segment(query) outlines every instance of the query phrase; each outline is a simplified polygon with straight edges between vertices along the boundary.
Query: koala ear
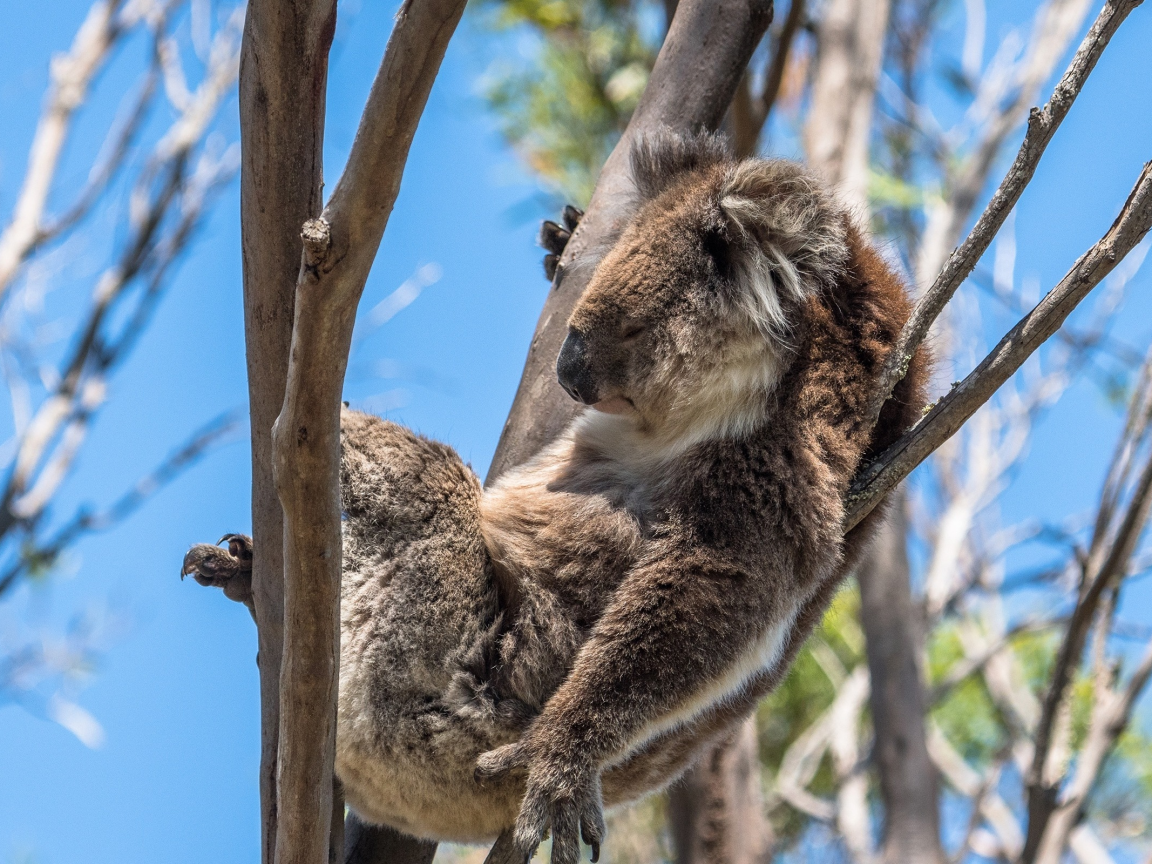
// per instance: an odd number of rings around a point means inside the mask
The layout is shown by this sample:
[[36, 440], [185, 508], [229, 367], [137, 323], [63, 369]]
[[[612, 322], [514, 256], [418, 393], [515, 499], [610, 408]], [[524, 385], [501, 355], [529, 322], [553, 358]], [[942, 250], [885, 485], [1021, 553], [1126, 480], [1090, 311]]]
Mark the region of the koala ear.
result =
[[729, 278], [734, 275], [736, 250], [733, 246], [732, 231], [724, 221], [718, 220], [705, 226], [701, 233], [702, 244], [706, 253], [713, 261], [717, 271], [723, 278]]
[[850, 221], [847, 213], [820, 181], [798, 164], [783, 160], [747, 160], [732, 167], [720, 189], [719, 206], [735, 237], [753, 241], [786, 288], [797, 295], [822, 285], [832, 284], [842, 273], [847, 260], [846, 230]]
[[631, 153], [631, 173], [642, 200], [651, 200], [667, 189], [678, 176], [686, 172], [732, 161], [729, 144], [721, 134], [701, 131], [688, 135], [681, 135], [665, 128], [643, 137], [634, 147]]

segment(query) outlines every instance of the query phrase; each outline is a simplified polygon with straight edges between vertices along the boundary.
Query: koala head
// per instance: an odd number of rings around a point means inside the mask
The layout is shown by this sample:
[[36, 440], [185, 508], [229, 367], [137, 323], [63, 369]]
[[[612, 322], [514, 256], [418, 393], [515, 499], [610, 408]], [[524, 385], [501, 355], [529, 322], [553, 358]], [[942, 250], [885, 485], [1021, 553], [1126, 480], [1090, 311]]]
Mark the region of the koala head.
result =
[[641, 429], [671, 440], [737, 433], [757, 424], [766, 409], [767, 397], [789, 365], [796, 338], [802, 333], [805, 302], [841, 276], [848, 260], [848, 218], [819, 181], [796, 163], [780, 160], [731, 160], [718, 137], [707, 135], [686, 139], [668, 135], [643, 143], [633, 154], [632, 168], [641, 201], [629, 224], [595, 269], [570, 318], [568, 333], [556, 363], [559, 382], [573, 398], [602, 412], [631, 416]]

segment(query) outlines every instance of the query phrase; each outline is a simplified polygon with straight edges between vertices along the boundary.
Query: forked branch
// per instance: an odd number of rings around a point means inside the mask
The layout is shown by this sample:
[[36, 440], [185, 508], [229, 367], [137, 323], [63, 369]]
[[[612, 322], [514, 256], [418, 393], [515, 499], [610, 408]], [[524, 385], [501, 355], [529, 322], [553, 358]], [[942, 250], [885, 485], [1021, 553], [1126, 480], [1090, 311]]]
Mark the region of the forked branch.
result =
[[854, 527], [908, 474], [961, 427], [1025, 361], [1045, 341], [1057, 331], [1072, 311], [1088, 294], [1140, 241], [1152, 226], [1152, 163], [1147, 163], [1120, 214], [1104, 237], [1077, 261], [1066, 275], [1038, 305], [1004, 336], [1000, 342], [970, 374], [937, 403], [915, 427], [899, 439], [874, 462], [860, 471], [849, 492], [845, 531]]
[[348, 163], [322, 216], [303, 225], [304, 252], [297, 282], [290, 358], [283, 406], [272, 431], [275, 484], [284, 511], [284, 623], [278, 758], [276, 861], [280, 864], [313, 864], [328, 858], [333, 791], [329, 778], [333, 775], [339, 634], [339, 591], [341, 568], [340, 500], [339, 496], [340, 402], [357, 305], [397, 194], [411, 141], [448, 43], [463, 10], [466, 0], [426, 0], [402, 5], [364, 111]]
[[1012, 165], [967, 238], [948, 258], [942, 270], [917, 304], [883, 370], [881, 383], [869, 405], [869, 415], [874, 423], [884, 404], [906, 372], [909, 364], [936, 319], [987, 249], [1030, 181], [1047, 146], [1071, 107], [1112, 36], [1133, 9], [1144, 0], [1108, 0], [1085, 37], [1046, 105], [1031, 112], [1025, 137]]

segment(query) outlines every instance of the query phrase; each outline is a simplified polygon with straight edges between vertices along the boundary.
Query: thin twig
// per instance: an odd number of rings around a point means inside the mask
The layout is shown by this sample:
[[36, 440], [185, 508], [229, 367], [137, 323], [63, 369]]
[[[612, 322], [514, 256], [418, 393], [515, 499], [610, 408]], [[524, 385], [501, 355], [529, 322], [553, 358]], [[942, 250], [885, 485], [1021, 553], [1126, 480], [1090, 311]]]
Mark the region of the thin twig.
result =
[[19, 558], [0, 578], [0, 595], [4, 594], [21, 577], [31, 569], [52, 565], [64, 550], [72, 545], [83, 535], [112, 528], [121, 523], [139, 509], [143, 504], [168, 485], [235, 429], [240, 421], [237, 411], [230, 411], [215, 418], [197, 431], [179, 448], [110, 504], [98, 510], [83, 507], [62, 527], [47, 540], [27, 543]]
[[1116, 221], [1104, 237], [1079, 259], [1069, 272], [1035, 308], [1016, 325], [969, 375], [936, 404], [918, 424], [890, 447], [874, 462], [859, 472], [849, 491], [845, 530], [851, 529], [878, 504], [888, 492], [956, 431], [1024, 362], [1034, 351], [1058, 329], [1076, 306], [1144, 236], [1152, 225], [1152, 162], [1145, 167]]

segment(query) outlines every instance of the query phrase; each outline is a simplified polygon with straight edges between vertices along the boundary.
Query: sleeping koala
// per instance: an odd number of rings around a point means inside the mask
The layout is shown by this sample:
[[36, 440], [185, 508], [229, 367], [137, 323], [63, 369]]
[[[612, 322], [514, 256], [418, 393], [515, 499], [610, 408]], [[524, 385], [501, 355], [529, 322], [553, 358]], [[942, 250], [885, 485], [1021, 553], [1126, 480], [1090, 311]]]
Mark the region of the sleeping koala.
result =
[[[553, 864], [576, 864], [581, 836], [596, 853], [603, 834], [602, 807], [632, 800], [673, 780], [711, 743], [740, 723], [780, 678], [874, 530], [877, 513], [843, 536], [844, 498], [854, 471], [911, 425], [921, 408], [924, 359], [918, 356], [872, 431], [864, 409], [893, 341], [910, 312], [904, 287], [825, 186], [798, 164], [777, 160], [732, 160], [714, 135], [691, 138], [662, 136], [640, 145], [631, 159], [638, 198], [633, 218], [598, 264], [573, 313], [556, 368], [560, 385], [586, 408], [550, 446], [486, 490], [453, 450], [385, 420], [346, 409], [343, 416], [344, 575], [336, 769], [350, 805], [363, 819], [425, 838], [475, 842], [504, 835], [524, 861], [551, 829]], [[203, 545], [190, 550], [183, 570], [242, 599], [252, 560], [248, 538], [229, 534], [229, 550]]]

